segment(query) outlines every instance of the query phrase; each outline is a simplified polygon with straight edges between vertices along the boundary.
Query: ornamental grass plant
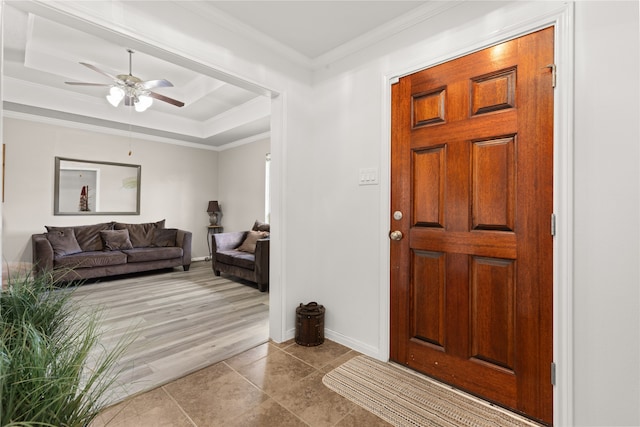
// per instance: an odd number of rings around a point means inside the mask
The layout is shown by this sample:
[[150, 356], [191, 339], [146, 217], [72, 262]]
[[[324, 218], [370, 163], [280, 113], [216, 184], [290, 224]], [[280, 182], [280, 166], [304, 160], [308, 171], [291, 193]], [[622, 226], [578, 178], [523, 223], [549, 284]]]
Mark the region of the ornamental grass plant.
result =
[[73, 297], [73, 288], [62, 288], [49, 276], [37, 277], [25, 276], [14, 279], [10, 278], [0, 293], [0, 426], [88, 426], [105, 405], [118, 374], [118, 361], [131, 339], [123, 340], [110, 349], [103, 348], [99, 343], [100, 333], [99, 327], [100, 311], [83, 309]]

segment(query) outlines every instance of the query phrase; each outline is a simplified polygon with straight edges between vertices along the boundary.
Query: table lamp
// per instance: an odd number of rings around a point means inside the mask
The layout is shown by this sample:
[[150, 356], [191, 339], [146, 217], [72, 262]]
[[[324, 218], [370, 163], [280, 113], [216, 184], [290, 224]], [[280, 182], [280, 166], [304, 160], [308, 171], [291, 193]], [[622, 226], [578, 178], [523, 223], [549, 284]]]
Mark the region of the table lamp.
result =
[[207, 212], [209, 213], [210, 221], [210, 225], [219, 225], [220, 220], [222, 215], [218, 201], [209, 201], [208, 204]]

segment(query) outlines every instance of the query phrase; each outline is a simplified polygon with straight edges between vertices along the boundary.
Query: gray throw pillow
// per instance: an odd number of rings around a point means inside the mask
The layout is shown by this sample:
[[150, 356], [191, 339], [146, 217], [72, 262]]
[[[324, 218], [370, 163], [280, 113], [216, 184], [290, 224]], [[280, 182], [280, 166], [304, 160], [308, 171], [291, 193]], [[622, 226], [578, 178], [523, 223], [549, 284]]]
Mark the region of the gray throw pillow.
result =
[[[103, 223], [88, 225], [74, 226], [73, 228], [76, 240], [83, 252], [94, 251], [101, 251], [103, 248], [102, 241], [99, 232], [102, 230], [112, 230], [114, 224], [112, 221], [107, 223]], [[45, 226], [48, 232], [64, 229], [68, 227]]]
[[151, 223], [129, 224], [125, 223], [115, 223], [114, 229], [121, 230], [125, 229], [128, 230], [130, 239], [133, 246], [137, 248], [142, 247], [148, 247], [152, 246], [154, 229], [163, 229], [165, 226], [165, 220], [163, 220]]
[[153, 235], [152, 246], [157, 247], [172, 247], [176, 246], [177, 229], [173, 228], [174, 229], [153, 229]]
[[54, 256], [58, 257], [83, 252], [77, 241], [75, 236], [74, 229], [70, 227], [66, 228], [57, 228], [54, 230], [50, 231], [45, 235], [51, 244], [54, 252]]
[[104, 246], [104, 250], [110, 251], [111, 250], [130, 249], [134, 248], [129, 238], [129, 234], [128, 230], [124, 229], [125, 230], [108, 230], [100, 231], [100, 235], [103, 241]]

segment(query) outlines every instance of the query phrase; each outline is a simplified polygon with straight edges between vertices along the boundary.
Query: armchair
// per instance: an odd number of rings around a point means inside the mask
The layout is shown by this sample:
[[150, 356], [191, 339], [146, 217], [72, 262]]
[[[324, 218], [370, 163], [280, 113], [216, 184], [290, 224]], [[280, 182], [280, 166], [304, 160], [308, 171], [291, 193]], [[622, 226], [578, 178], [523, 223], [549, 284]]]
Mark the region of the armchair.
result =
[[[269, 236], [259, 238], [256, 230], [247, 231], [219, 233], [211, 235], [212, 243], [212, 268], [215, 275], [220, 276], [222, 272], [231, 275], [256, 283], [261, 292], [268, 290], [269, 278]], [[245, 247], [245, 242], [250, 242], [249, 247]], [[255, 251], [251, 251], [255, 240]]]

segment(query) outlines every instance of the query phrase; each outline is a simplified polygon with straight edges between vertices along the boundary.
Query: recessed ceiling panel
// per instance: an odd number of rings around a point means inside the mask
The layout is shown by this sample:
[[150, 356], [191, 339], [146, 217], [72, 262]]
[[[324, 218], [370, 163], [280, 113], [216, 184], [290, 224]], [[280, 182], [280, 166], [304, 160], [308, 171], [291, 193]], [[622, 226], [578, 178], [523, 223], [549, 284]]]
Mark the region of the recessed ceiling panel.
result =
[[[117, 113], [127, 113], [122, 105], [113, 110], [106, 100], [108, 86], [92, 86], [66, 85], [65, 81], [111, 84], [112, 79], [79, 63], [86, 62], [112, 75], [129, 74], [129, 58], [126, 46], [116, 44], [95, 36], [7, 5], [5, 18], [11, 22], [6, 28], [4, 42], [4, 77], [11, 80], [16, 90], [5, 91], [3, 100], [8, 110], [18, 112], [47, 112], [58, 109], [63, 117], [86, 123], [112, 123]], [[229, 142], [230, 132], [223, 138], [215, 138], [215, 134], [203, 135], [201, 130], [206, 128], [205, 123], [238, 107], [259, 96], [254, 93], [147, 54], [137, 50], [132, 56], [131, 73], [142, 80], [168, 79], [174, 87], [156, 88], [155, 92], [185, 102], [185, 106], [180, 108], [158, 100], [144, 113], [126, 114], [127, 120], [145, 132], [154, 127], [160, 132], [153, 132], [154, 136], [165, 134], [169, 139], [184, 134], [184, 140], [192, 142], [196, 136], [205, 145], [219, 145], [218, 140]], [[243, 134], [240, 126], [232, 135], [240, 139], [250, 138], [252, 134]], [[263, 131], [264, 126], [257, 130], [255, 125], [246, 127], [246, 132]]]

